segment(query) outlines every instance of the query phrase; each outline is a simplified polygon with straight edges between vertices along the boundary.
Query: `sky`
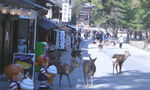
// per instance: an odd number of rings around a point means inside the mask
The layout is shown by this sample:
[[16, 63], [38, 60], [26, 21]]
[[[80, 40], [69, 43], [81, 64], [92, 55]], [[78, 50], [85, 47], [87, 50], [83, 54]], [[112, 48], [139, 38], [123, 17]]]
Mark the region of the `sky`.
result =
[[[91, 56], [91, 58], [96, 58], [97, 56], [97, 59], [95, 63], [96, 67], [96, 71], [94, 77], [94, 86], [89, 86], [89, 87], [84, 85], [84, 79], [82, 66], [78, 68], [75, 68], [73, 72], [70, 75], [70, 79], [72, 87], [71, 89], [69, 86], [68, 81], [65, 75], [64, 74], [62, 80], [61, 85], [61, 89], [59, 86], [59, 75], [56, 75], [55, 80], [54, 78], [53, 87], [52, 85], [53, 90], [149, 90], [150, 88], [150, 65], [150, 52], [140, 49], [134, 47], [128, 44], [123, 44], [123, 48], [121, 49], [119, 49], [119, 45], [118, 44], [114, 47], [110, 46], [104, 46], [104, 47], [101, 52], [98, 48], [98, 44], [94, 44], [92, 43], [92, 39], [89, 38], [88, 40], [83, 40], [81, 43], [81, 48], [83, 55], [82, 54], [83, 59], [82, 62], [85, 60], [89, 60], [89, 56]], [[116, 74], [116, 71], [114, 75], [112, 73], [112, 61], [111, 56], [112, 58], [113, 54], [124, 54], [124, 53], [126, 50], [130, 52], [131, 56], [129, 56], [123, 65], [122, 72], [121, 74]], [[70, 64], [71, 57], [70, 52], [71, 51], [63, 52], [63, 53], [61, 61], [65, 63]], [[79, 62], [79, 58], [75, 59]], [[66, 57], [67, 55], [67, 59]]]

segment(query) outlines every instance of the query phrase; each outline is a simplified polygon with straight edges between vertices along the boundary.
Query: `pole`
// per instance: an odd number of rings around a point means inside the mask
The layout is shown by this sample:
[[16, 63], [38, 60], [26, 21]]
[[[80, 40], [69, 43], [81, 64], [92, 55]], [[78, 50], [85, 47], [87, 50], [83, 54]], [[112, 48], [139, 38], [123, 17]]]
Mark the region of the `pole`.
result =
[[[34, 25], [34, 46], [33, 45], [34, 53], [35, 53], [35, 47], [36, 47], [36, 31], [37, 31], [37, 28], [36, 27], [37, 27], [37, 18], [35, 19], [35, 25]], [[33, 75], [32, 75], [33, 77], [32, 77], [32, 80], [34, 80], [33, 82], [34, 82], [34, 90], [35, 90], [35, 60], [33, 61]], [[36, 58], [35, 58], [36, 59]]]

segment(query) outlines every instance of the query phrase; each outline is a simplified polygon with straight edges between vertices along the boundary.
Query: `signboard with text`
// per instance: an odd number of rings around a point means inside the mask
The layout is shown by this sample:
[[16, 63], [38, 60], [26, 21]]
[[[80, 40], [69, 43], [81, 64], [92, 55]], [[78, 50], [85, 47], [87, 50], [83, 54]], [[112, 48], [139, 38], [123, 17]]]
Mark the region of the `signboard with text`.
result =
[[65, 31], [59, 31], [58, 29], [57, 33], [56, 44], [56, 48], [59, 49], [65, 49], [65, 42], [66, 44], [65, 39]]
[[62, 22], [68, 22], [68, 18], [69, 8], [69, 3], [62, 3]]
[[68, 16], [68, 20], [71, 21], [71, 13], [72, 9], [69, 9]]

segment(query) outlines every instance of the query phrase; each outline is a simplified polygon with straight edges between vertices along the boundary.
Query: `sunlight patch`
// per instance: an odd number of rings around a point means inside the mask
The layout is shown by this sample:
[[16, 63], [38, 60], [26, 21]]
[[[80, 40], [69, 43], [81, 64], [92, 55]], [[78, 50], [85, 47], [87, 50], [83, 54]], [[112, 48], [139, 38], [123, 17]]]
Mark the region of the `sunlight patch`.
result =
[[147, 80], [143, 79], [137, 79], [133, 81], [137, 82], [145, 82]]
[[84, 86], [80, 84], [78, 84], [77, 83], [76, 88], [82, 88]]
[[122, 90], [132, 88], [132, 86], [127, 85], [123, 85], [122, 86], [118, 86], [114, 87], [117, 89], [121, 89]]
[[92, 87], [90, 88], [107, 88], [111, 86], [110, 84], [98, 84], [100, 85], [95, 85]]
[[89, 57], [83, 57], [83, 60], [89, 60]]
[[80, 48], [83, 50], [88, 50], [90, 49], [84, 48]]
[[124, 72], [126, 73], [123, 73], [123, 75], [128, 76], [132, 74], [128, 72]]
[[94, 88], [92, 89], [103, 88], [107, 88], [111, 86], [110, 84], [102, 84], [91, 86], [92, 85], [87, 86], [79, 84], [78, 85], [77, 83], [76, 88], [85, 89], [90, 89]]

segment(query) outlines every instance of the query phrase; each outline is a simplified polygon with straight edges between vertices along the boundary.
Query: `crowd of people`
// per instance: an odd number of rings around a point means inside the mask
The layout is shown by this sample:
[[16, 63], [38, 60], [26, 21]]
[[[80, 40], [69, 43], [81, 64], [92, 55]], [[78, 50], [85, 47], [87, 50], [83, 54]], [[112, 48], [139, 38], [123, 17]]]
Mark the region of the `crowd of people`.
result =
[[[93, 43], [97, 42], [97, 41], [99, 41], [99, 43], [104, 43], [104, 44], [109, 45], [111, 37], [112, 38], [112, 35], [109, 32], [103, 32], [103, 31], [96, 31], [97, 30], [93, 31], [91, 34], [90, 32], [86, 32], [84, 33], [84, 39], [87, 39], [89, 36], [92, 35]], [[118, 37], [118, 40], [116, 41], [117, 42], [119, 43], [119, 48], [122, 48], [122, 46], [125, 40], [124, 40], [124, 37], [121, 35]], [[106, 42], [106, 43], [105, 43]]]

